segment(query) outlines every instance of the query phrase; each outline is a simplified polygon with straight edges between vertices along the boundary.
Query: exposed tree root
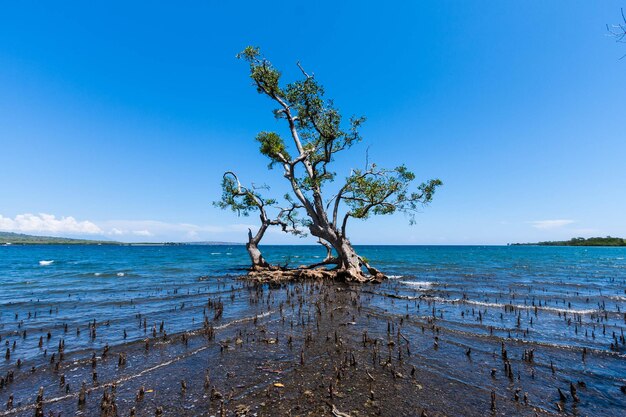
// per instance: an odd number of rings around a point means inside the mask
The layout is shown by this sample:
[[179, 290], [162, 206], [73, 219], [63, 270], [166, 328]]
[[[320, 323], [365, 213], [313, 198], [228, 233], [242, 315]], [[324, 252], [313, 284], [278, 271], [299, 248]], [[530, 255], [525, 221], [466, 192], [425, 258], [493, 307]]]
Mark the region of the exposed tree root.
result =
[[294, 268], [290, 269], [280, 267], [272, 266], [268, 268], [263, 268], [257, 267], [248, 272], [247, 278], [259, 282], [277, 282], [293, 280], [335, 280], [345, 282], [372, 283], [380, 283], [388, 277], [373, 268], [370, 269], [371, 276], [359, 271], [340, 269], [306, 268], [308, 267]]

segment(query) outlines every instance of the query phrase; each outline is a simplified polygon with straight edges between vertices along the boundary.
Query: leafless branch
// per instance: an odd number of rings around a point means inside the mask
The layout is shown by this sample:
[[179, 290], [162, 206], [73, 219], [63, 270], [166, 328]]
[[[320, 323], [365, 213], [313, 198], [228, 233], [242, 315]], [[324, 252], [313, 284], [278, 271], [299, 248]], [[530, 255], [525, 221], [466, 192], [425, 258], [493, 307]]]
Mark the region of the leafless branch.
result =
[[315, 75], [310, 75], [305, 71], [300, 63], [300, 61], [297, 61], [297, 65], [298, 67], [306, 78], [313, 78], [314, 76]]

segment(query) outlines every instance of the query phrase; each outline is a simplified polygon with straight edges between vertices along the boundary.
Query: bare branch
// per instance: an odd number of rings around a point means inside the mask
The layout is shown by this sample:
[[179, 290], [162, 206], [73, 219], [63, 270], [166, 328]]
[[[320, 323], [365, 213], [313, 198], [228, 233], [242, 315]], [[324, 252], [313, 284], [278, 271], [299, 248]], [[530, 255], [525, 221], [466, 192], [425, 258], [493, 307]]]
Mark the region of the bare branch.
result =
[[[613, 37], [616, 41], [622, 43], [626, 42], [626, 15], [622, 7], [621, 14], [623, 23], [615, 25], [609, 26], [608, 24], [606, 25], [608, 34]], [[623, 59], [626, 55], [624, 55], [619, 59]]]
[[297, 65], [299, 69], [300, 69], [302, 73], [308, 80], [308, 78], [312, 78], [315, 76], [313, 75], [309, 75], [303, 68], [300, 63], [300, 61], [297, 61]]

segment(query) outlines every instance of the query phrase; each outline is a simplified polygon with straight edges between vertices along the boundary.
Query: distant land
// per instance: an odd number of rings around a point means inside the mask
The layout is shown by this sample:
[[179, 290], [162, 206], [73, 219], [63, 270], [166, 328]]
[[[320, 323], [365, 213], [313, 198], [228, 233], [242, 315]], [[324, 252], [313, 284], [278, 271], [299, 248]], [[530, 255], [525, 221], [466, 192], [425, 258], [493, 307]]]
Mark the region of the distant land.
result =
[[0, 232], [0, 244], [30, 245], [31, 244], [80, 244], [103, 245], [120, 245], [123, 243], [112, 241], [94, 240], [76, 239], [56, 237], [46, 236], [37, 236], [8, 232]]
[[98, 240], [78, 239], [47, 236], [38, 236], [23, 234], [8, 232], [0, 232], [0, 246], [5, 245], [99, 245], [122, 246], [167, 246], [190, 245], [240, 245], [241, 243], [211, 241], [203, 242], [156, 242], [128, 243], [105, 240]]
[[554, 246], [626, 246], [626, 239], [608, 236], [606, 237], [600, 237], [584, 238], [580, 237], [571, 239], [567, 241], [547, 241], [535, 243], [518, 243], [510, 244], [515, 246], [522, 245]]

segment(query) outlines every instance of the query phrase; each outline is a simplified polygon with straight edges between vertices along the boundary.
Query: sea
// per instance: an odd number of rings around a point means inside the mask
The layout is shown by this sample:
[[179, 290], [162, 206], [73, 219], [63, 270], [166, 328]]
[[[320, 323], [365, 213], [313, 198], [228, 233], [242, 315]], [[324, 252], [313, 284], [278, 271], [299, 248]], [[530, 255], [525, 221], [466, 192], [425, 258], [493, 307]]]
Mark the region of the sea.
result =
[[[471, 370], [476, 364], [456, 363], [446, 356], [446, 345], [464, 351], [470, 349], [474, 359], [490, 367], [493, 355], [510, 345], [520, 369], [535, 377], [552, 378], [566, 390], [568, 381], [579, 386], [579, 392], [589, 392], [579, 407], [591, 415], [621, 415], [626, 406], [626, 394], [619, 389], [626, 384], [626, 247], [462, 246], [357, 246], [357, 251], [391, 278], [382, 284], [368, 284], [361, 289], [368, 294], [367, 307], [372, 313], [417, 320], [437, 327], [439, 350], [433, 352], [430, 343], [415, 351], [430, 370], [470, 384], [491, 384], [476, 377]], [[65, 245], [35, 246], [0, 246], [0, 373], [5, 374], [18, 358], [29, 367], [45, 363], [47, 350], [54, 351], [60, 340], [64, 340], [66, 353], [85, 354], [110, 346], [141, 340], [156, 327], [173, 334], [202, 326], [202, 311], [209, 298], [227, 297], [247, 284], [236, 278], [245, 273], [249, 260], [244, 245], [118, 246]], [[263, 253], [270, 262], [295, 267], [320, 261], [325, 255], [324, 247], [304, 246], [261, 246]], [[235, 320], [250, 314], [250, 306], [245, 297], [234, 300], [224, 312], [224, 320]], [[549, 410], [557, 391], [541, 397], [546, 384], [533, 395], [542, 398], [540, 404]], [[97, 323], [98, 337], [86, 337], [92, 323]], [[425, 327], [415, 325], [416, 337]], [[6, 349], [10, 350], [10, 359], [5, 360]]]

